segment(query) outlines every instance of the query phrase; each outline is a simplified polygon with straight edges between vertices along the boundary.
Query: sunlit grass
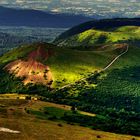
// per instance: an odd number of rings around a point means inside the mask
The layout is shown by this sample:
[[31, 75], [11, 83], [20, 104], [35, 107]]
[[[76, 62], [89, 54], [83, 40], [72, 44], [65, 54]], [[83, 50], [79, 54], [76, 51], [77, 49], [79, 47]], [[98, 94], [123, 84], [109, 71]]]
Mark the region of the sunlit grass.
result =
[[[109, 60], [113, 59], [112, 52], [107, 52], [103, 53], [91, 51], [79, 51], [68, 49], [56, 49], [56, 55], [52, 57], [49, 58], [46, 62], [47, 66], [48, 64], [53, 74], [54, 81], [53, 86], [56, 87], [62, 86], [66, 84], [72, 83], [86, 76], [90, 73], [95, 71], [100, 70], [107, 65]], [[103, 60], [105, 61], [102, 61]]]
[[[49, 66], [53, 76], [53, 87], [60, 87], [70, 83], [73, 83], [78, 80], [85, 77], [89, 74], [95, 71], [98, 71], [105, 67], [116, 55], [119, 55], [113, 51], [113, 47], [112, 45], [112, 50], [104, 51], [84, 51], [76, 50], [61, 48], [53, 48], [54, 54], [55, 55], [51, 56], [46, 60], [40, 60], [41, 62], [42, 63], [48, 66]], [[37, 45], [33, 45], [29, 46], [25, 46], [14, 50], [7, 53], [1, 57], [0, 56], [1, 63], [6, 64], [10, 62], [14, 61], [17, 59], [25, 59], [26, 62], [27, 58], [27, 57], [29, 53], [38, 47]], [[46, 49], [50, 46], [46, 45]]]
[[81, 33], [80, 33], [68, 38], [65, 40], [61, 42], [61, 45], [70, 46], [90, 46], [94, 47], [94, 45], [104, 44], [111, 43], [116, 43], [130, 41], [140, 40], [140, 27], [132, 26], [126, 26], [117, 28], [104, 31], [106, 30], [101, 30], [93, 29], [87, 30]]

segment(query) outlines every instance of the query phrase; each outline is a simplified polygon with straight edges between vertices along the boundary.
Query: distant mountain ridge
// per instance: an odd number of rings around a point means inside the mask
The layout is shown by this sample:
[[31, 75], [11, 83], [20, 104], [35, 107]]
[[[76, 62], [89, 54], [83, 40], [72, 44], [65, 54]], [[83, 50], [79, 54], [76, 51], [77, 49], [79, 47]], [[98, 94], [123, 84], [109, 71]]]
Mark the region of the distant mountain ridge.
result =
[[0, 7], [0, 26], [25, 26], [42, 27], [60, 28], [68, 28], [84, 22], [91, 20], [91, 18], [82, 16], [83, 15], [77, 15], [61, 14], [45, 12], [37, 10], [27, 9], [19, 9], [9, 8], [1, 6]]

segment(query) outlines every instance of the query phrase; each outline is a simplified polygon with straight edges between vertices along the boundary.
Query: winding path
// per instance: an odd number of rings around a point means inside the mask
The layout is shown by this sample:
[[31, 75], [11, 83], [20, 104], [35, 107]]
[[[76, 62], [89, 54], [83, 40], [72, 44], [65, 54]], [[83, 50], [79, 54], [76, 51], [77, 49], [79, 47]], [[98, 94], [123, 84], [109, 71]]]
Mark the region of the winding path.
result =
[[[105, 71], [111, 67], [120, 57], [127, 53], [129, 49], [129, 45], [127, 44], [123, 44], [126, 48], [126, 50], [113, 59], [107, 66], [100, 71], [101, 72]], [[69, 84], [68, 84], [64, 86], [57, 90], [65, 89], [63, 88], [69, 87], [73, 85], [77, 82], [79, 82], [87, 79], [87, 77], [85, 78], [80, 79], [73, 83]], [[92, 74], [91, 75], [92, 77]]]
[[113, 62], [115, 62], [122, 56], [127, 53], [129, 49], [129, 45], [127, 44], [125, 44], [126, 48], [126, 50], [122, 53], [116, 57], [110, 62], [112, 63], [109, 63], [106, 67], [101, 70], [101, 71], [105, 71], [106, 70], [111, 66], [113, 66], [111, 65], [115, 63]]

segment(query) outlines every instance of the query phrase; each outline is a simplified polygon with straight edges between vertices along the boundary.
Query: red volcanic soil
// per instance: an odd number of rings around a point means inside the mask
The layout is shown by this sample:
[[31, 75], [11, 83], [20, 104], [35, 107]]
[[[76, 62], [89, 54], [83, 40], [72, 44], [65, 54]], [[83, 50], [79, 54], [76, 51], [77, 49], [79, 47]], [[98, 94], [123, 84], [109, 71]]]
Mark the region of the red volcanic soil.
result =
[[36, 60], [41, 59], [46, 60], [51, 56], [53, 55], [53, 51], [50, 49], [49, 48], [46, 52], [46, 50], [43, 46], [39, 46], [37, 50], [31, 52], [28, 56], [29, 59], [33, 59]]
[[28, 59], [27, 61], [23, 60], [20, 59], [10, 63], [3, 68], [8, 71], [10, 74], [14, 74], [17, 77], [24, 78], [24, 80], [23, 81], [26, 86], [29, 83], [39, 83], [45, 85], [51, 86], [51, 85], [53, 81], [52, 74], [50, 70], [49, 66], [47, 66], [37, 61], [37, 59], [41, 59], [46, 60], [52, 55], [52, 52], [48, 51], [46, 51], [43, 47], [39, 47], [38, 49], [32, 52], [28, 55]]

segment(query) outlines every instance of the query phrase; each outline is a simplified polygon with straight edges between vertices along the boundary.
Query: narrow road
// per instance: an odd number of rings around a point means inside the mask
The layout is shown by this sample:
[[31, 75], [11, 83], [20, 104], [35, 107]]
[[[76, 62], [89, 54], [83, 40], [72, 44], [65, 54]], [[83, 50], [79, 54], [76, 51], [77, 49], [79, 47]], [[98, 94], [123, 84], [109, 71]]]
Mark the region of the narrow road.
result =
[[126, 50], [115, 58], [110, 62], [112, 63], [110, 63], [103, 69], [101, 70], [103, 71], [107, 70], [110, 66], [113, 66], [111, 65], [115, 63], [113, 62], [115, 62], [122, 56], [128, 52], [129, 48], [128, 44], [126, 44]]
[[[111, 67], [120, 57], [127, 53], [129, 49], [129, 45], [127, 44], [123, 44], [126, 46], [126, 50], [113, 59], [107, 66], [100, 71], [101, 72], [105, 71]], [[57, 90], [65, 89], [63, 88], [69, 87], [73, 85], [77, 82], [79, 82], [87, 79], [87, 77], [85, 78], [80, 79], [73, 83], [69, 84], [68, 84], [64, 86]], [[92, 75], [91, 74], [91, 76], [92, 76]]]

